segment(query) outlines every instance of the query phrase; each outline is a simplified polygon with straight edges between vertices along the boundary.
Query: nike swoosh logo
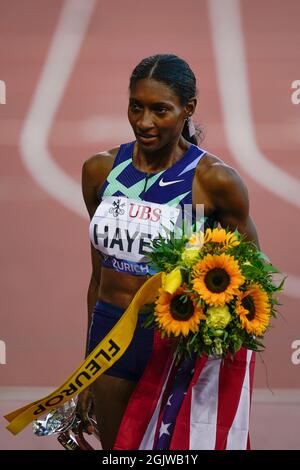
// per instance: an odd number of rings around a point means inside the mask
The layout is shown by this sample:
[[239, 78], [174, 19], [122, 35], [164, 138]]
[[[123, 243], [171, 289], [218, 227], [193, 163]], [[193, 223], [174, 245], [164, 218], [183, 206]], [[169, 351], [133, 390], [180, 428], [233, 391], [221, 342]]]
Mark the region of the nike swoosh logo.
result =
[[159, 186], [163, 187], [166, 186], [177, 183], [185, 181], [183, 180], [185, 179], [177, 180], [169, 181], [167, 182], [163, 181], [163, 177], [159, 182]]

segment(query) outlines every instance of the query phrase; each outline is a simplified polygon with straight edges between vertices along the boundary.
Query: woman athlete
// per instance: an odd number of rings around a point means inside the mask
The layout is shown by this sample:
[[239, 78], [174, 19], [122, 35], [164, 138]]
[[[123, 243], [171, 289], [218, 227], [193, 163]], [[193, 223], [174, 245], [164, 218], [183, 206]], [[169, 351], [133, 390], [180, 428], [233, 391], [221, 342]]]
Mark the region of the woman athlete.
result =
[[[176, 205], [181, 207], [191, 203], [194, 210], [197, 204], [204, 204], [204, 214], [208, 221], [216, 221], [224, 228], [236, 229], [258, 244], [256, 229], [249, 213], [249, 203], [247, 190], [237, 171], [218, 158], [198, 147], [196, 137], [191, 130], [191, 120], [197, 105], [196, 79], [188, 64], [176, 55], [156, 55], [144, 59], [135, 68], [130, 78], [128, 116], [136, 140], [91, 157], [84, 163], [82, 173], [82, 188], [84, 200], [91, 220], [90, 228], [92, 271], [88, 292], [88, 325], [87, 354], [93, 349], [114, 325], [128, 306], [136, 292], [151, 274], [145, 256], [156, 214], [165, 214], [165, 218], [169, 217], [168, 209]], [[81, 393], [78, 408], [89, 430], [87, 412], [92, 396], [103, 449], [112, 449], [128, 402], [151, 356], [153, 344], [153, 332], [142, 327], [143, 315], [139, 315], [139, 321], [133, 340], [125, 354], [103, 375], [96, 380], [90, 390]], [[130, 222], [131, 232], [125, 226]]]

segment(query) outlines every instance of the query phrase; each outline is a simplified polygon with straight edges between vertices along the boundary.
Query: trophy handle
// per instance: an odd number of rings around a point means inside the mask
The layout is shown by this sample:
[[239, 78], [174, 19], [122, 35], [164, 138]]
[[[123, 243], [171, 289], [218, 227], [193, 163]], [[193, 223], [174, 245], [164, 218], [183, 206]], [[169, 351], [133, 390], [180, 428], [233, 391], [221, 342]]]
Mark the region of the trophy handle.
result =
[[67, 450], [81, 450], [80, 447], [75, 439], [71, 434], [69, 430], [59, 434], [57, 438], [59, 443]]
[[[84, 425], [81, 419], [80, 419], [77, 414], [77, 418], [75, 422], [72, 427], [65, 431], [59, 434], [57, 438], [60, 444], [67, 450], [95, 450], [85, 438], [83, 434], [87, 432], [84, 429]], [[100, 441], [99, 431], [97, 425], [96, 421], [92, 418], [90, 418], [92, 424], [94, 428], [93, 435]]]

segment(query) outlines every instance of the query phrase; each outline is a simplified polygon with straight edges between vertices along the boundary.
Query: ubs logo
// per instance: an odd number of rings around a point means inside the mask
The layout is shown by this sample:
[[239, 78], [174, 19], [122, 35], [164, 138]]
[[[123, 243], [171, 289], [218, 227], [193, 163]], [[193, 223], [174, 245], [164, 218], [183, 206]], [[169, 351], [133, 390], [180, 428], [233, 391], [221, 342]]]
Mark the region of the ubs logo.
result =
[[129, 217], [134, 218], [136, 218], [142, 220], [149, 220], [153, 222], [156, 222], [160, 220], [161, 210], [162, 209], [157, 208], [153, 208], [150, 206], [142, 205], [131, 203], [130, 204], [129, 213]]

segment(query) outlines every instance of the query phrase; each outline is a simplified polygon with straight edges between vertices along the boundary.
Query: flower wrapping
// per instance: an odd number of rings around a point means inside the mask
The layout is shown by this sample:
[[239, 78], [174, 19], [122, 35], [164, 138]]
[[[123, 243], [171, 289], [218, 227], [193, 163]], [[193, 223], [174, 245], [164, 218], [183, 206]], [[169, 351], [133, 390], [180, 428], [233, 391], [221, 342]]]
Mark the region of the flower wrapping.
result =
[[284, 279], [275, 279], [280, 272], [270, 261], [264, 253], [257, 248], [254, 242], [246, 240], [245, 235], [220, 228], [209, 229], [204, 232], [195, 232], [189, 237], [183, 235], [178, 238], [171, 234], [169, 238], [160, 237], [153, 241], [152, 251], [149, 255], [152, 266], [162, 272], [162, 285], [158, 291], [156, 301], [149, 305], [149, 315], [144, 326], [158, 329], [163, 337], [174, 338], [175, 354], [178, 359], [193, 355], [224, 356], [229, 353], [233, 356], [242, 346], [258, 352], [264, 349], [263, 338], [270, 325], [271, 318], [277, 316], [278, 294], [283, 289]]

